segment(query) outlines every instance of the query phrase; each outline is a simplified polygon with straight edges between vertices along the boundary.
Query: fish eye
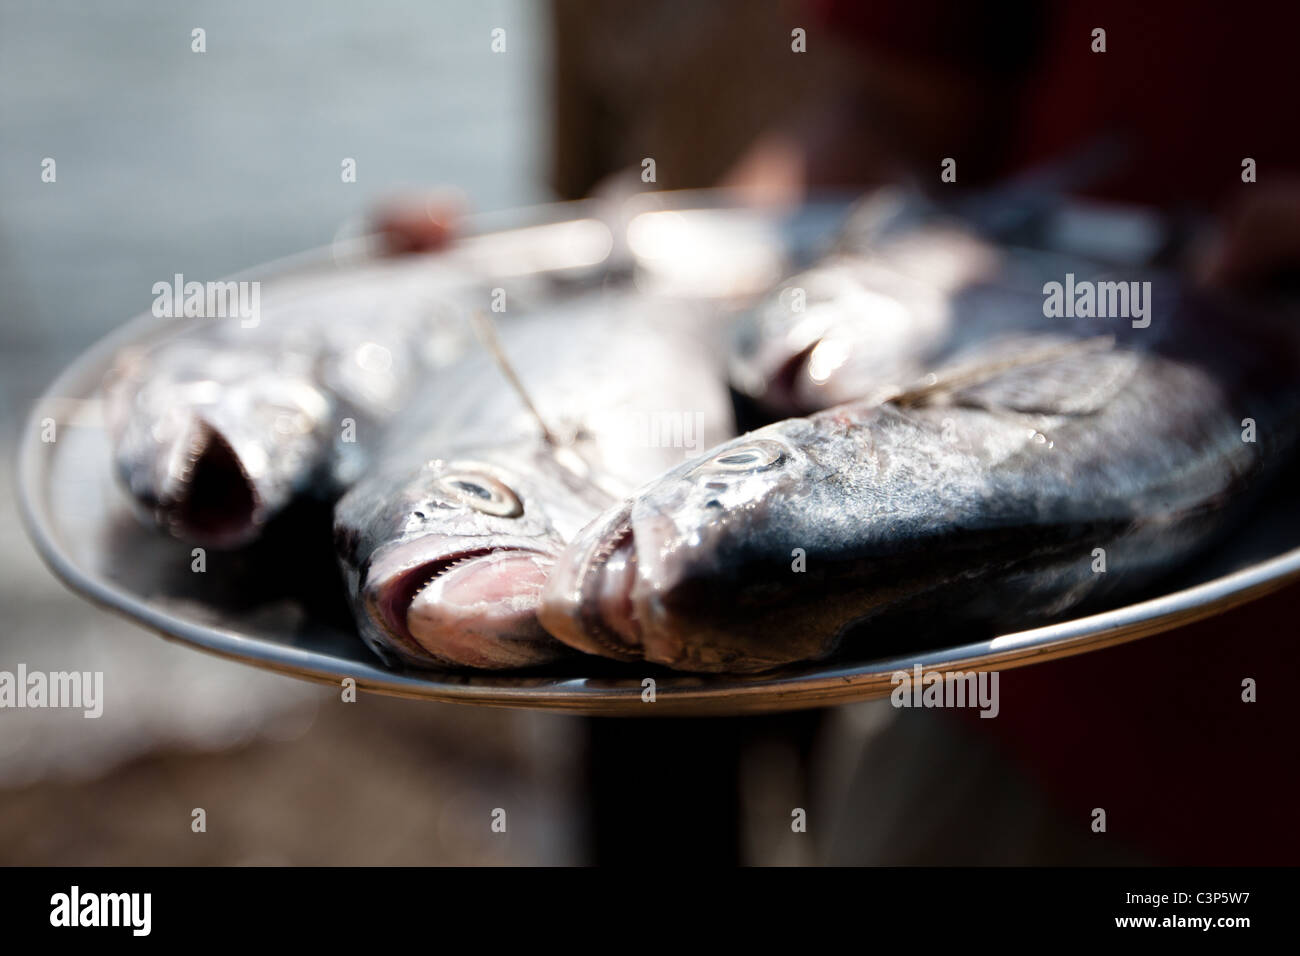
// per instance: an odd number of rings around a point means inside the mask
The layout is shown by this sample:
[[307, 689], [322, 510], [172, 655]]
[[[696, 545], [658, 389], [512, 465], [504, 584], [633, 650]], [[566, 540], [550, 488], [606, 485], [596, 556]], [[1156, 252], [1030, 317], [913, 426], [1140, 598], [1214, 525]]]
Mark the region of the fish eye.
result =
[[493, 516], [513, 518], [523, 514], [523, 506], [516, 494], [505, 484], [492, 476], [479, 472], [451, 472], [440, 477], [437, 482], [439, 487], [458, 501], [476, 510]]
[[780, 443], [764, 440], [757, 440], [752, 442], [726, 449], [704, 463], [699, 467], [714, 472], [750, 472], [764, 469], [779, 463], [784, 457], [784, 451]]

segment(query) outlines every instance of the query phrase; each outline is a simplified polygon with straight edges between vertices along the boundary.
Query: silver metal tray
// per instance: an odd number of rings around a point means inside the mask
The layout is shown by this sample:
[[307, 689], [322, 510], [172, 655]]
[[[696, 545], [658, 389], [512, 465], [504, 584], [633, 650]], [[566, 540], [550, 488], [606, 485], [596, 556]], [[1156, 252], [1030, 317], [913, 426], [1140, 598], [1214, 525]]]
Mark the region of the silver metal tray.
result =
[[[36, 404], [20, 444], [19, 487], [24, 518], [37, 548], [54, 573], [78, 594], [167, 637], [225, 657], [303, 678], [335, 684], [350, 676], [362, 690], [413, 698], [606, 715], [735, 714], [804, 708], [888, 696], [893, 673], [901, 669], [996, 670], [1074, 655], [1160, 633], [1262, 596], [1300, 576], [1300, 503], [1281, 493], [1219, 551], [1178, 577], [1164, 594], [1110, 611], [990, 639], [952, 631], [950, 646], [913, 655], [873, 659], [865, 641], [855, 657], [795, 666], [757, 676], [695, 676], [590, 659], [570, 661], [561, 669], [510, 674], [400, 670], [385, 667], [358, 639], [334, 590], [329, 545], [309, 515], [278, 530], [274, 540], [247, 553], [210, 557], [206, 574], [190, 573], [190, 548], [139, 525], [110, 473], [106, 438], [98, 422], [98, 389], [110, 357], [120, 346], [175, 331], [175, 322], [145, 315], [95, 346], [63, 373]], [[733, 294], [770, 273], [775, 254], [797, 262], [841, 220], [843, 203], [806, 207], [794, 216], [729, 209], [707, 194], [679, 194], [617, 209], [570, 203], [513, 214], [515, 229], [477, 229], [457, 254], [479, 264], [511, 260], [516, 271], [625, 274], [630, 266], [650, 276], [667, 271], [669, 281], [700, 283], [700, 294]], [[270, 282], [346, 282], [373, 264], [364, 236], [238, 275]], [[668, 246], [735, 250], [704, 271], [684, 259], [685, 274], [673, 275], [673, 262], [648, 262], [635, 241], [638, 215], [667, 210]], [[604, 223], [613, 239], [604, 255], [568, 262], [555, 253], [557, 233], [541, 227]], [[57, 423], [57, 441], [42, 442], [41, 422], [50, 417]], [[646, 676], [657, 682], [654, 704], [641, 700]]]

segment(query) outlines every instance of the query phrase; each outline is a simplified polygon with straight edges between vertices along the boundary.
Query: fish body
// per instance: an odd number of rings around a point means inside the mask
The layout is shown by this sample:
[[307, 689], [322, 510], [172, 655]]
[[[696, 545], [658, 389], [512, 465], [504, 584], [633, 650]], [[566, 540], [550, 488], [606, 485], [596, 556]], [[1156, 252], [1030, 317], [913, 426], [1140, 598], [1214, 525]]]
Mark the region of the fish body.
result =
[[478, 348], [432, 382], [387, 437], [374, 469], [345, 494], [334, 510], [337, 550], [363, 639], [384, 659], [419, 666], [519, 667], [546, 662], [567, 651], [536, 622], [537, 599], [552, 563], [571, 537], [598, 513], [662, 471], [735, 432], [719, 357], [683, 328], [685, 308], [603, 291], [550, 311], [512, 318], [502, 337], [505, 352], [554, 439], [549, 440], [487, 351]]
[[913, 390], [852, 402], [760, 428], [676, 468], [606, 512], [571, 543], [550, 576], [539, 617], [552, 634], [583, 651], [696, 671], [757, 671], [828, 655], [843, 642], [858, 648], [888, 626], [918, 629], [937, 621], [1019, 626], [1106, 603], [1141, 589], [1227, 531], [1255, 489], [1294, 452], [1300, 427], [1300, 349], [1295, 326], [1215, 308], [1173, 286], [1159, 286], [1160, 316], [1146, 330], [1111, 321], [1058, 322], [1055, 333], [984, 343]]

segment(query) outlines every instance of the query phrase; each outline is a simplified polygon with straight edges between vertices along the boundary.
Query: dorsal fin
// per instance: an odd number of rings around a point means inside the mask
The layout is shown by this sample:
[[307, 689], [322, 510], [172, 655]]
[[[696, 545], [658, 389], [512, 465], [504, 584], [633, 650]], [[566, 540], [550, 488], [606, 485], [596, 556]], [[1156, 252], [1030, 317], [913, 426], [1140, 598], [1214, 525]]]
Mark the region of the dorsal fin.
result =
[[885, 400], [904, 407], [941, 401], [1046, 414], [1085, 414], [1098, 410], [1137, 364], [1135, 355], [1115, 349], [1115, 336], [1105, 335], [1092, 338], [1042, 344], [1014, 342], [985, 359], [978, 359], [933, 373], [915, 386], [888, 396]]

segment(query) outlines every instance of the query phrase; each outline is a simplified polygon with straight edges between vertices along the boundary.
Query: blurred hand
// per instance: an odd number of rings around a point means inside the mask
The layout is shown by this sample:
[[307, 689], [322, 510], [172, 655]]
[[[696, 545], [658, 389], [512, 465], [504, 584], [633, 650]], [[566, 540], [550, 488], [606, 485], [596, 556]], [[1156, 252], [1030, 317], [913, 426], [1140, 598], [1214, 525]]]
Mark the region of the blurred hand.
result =
[[721, 185], [733, 191], [740, 202], [756, 206], [792, 204], [801, 201], [805, 196], [807, 184], [807, 163], [800, 143], [791, 135], [774, 132], [761, 137], [741, 158], [723, 178]]
[[381, 236], [386, 255], [397, 255], [433, 251], [444, 247], [456, 233], [463, 214], [464, 202], [452, 194], [442, 192], [434, 194], [411, 195], [390, 200], [378, 207], [372, 217], [373, 229]]

